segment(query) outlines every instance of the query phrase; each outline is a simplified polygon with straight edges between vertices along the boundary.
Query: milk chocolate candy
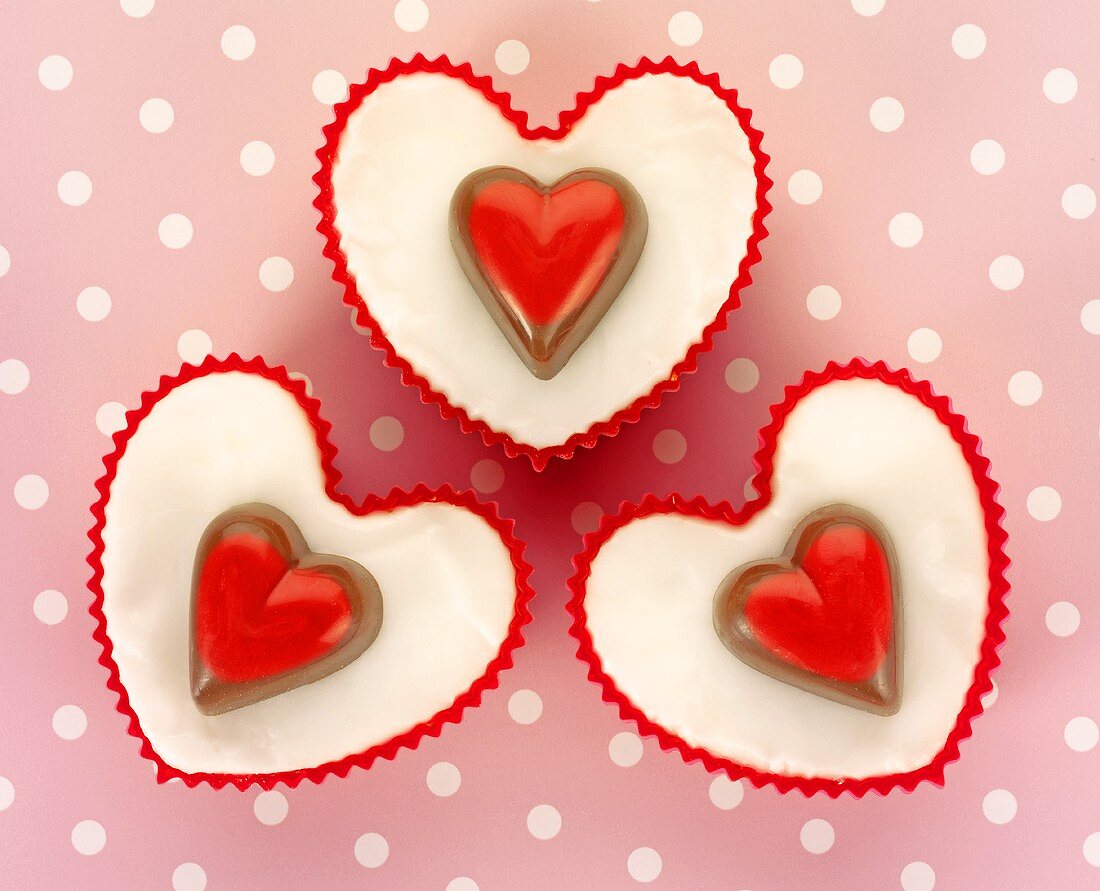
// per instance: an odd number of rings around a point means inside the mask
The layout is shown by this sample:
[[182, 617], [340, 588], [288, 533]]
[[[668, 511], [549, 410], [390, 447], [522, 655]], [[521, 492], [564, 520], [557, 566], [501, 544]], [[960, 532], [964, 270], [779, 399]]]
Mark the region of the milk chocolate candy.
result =
[[884, 527], [871, 514], [846, 504], [830, 504], [811, 513], [798, 524], [780, 557], [747, 563], [732, 571], [719, 586], [714, 603], [714, 627], [725, 646], [747, 665], [778, 680], [826, 698], [879, 715], [892, 715], [901, 707], [901, 607], [897, 563], [893, 545]]
[[600, 321], [626, 284], [645, 245], [648, 223], [642, 196], [622, 177], [608, 170], [589, 168], [577, 170], [547, 186], [514, 167], [488, 167], [468, 175], [456, 189], [450, 207], [450, 237], [455, 254], [473, 288], [514, 351], [533, 375], [546, 381], [558, 374]]
[[236, 506], [211, 521], [198, 545], [192, 578], [190, 674], [192, 699], [203, 714], [217, 715], [273, 697], [328, 676], [355, 661], [377, 637], [382, 621], [382, 597], [376, 580], [364, 567], [346, 558], [312, 553], [297, 526], [287, 515], [267, 504], [253, 503]]

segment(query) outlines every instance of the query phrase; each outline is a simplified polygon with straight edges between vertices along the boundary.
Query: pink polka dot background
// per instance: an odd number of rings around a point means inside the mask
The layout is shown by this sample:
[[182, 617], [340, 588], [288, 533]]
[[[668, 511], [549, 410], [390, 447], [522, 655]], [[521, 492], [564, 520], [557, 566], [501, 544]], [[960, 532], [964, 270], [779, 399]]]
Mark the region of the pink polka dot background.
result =
[[[1094, 566], [1098, 469], [1100, 150], [1100, 10], [1089, 0], [1039, 4], [998, 0], [685, 1], [445, 0], [184, 3], [180, 0], [48, 0], [11, 6], [2, 32], [0, 226], [0, 508], [4, 574], [0, 651], [0, 885], [157, 888], [340, 887], [475, 889], [590, 887], [854, 888], [1083, 887], [1100, 883], [1100, 712], [1092, 663], [1100, 649], [1100, 599]], [[806, 371], [855, 354], [909, 366], [951, 397], [983, 438], [1008, 511], [1013, 613], [994, 692], [945, 788], [857, 801], [810, 800], [731, 783], [631, 735], [576, 662], [564, 607], [571, 557], [600, 509], [668, 490], [740, 503], [766, 408]], [[335, 103], [366, 69], [418, 51], [470, 61], [546, 123], [595, 77], [644, 54], [694, 60], [740, 91], [772, 157], [771, 230], [743, 305], [682, 389], [613, 440], [538, 475], [425, 408], [351, 324], [314, 228], [314, 155]], [[356, 497], [414, 483], [473, 485], [516, 520], [534, 567], [534, 619], [514, 668], [461, 725], [348, 779], [262, 793], [156, 784], [106, 689], [86, 605], [88, 504], [123, 408], [178, 364], [237, 349], [303, 374], [333, 423], [344, 490]]]

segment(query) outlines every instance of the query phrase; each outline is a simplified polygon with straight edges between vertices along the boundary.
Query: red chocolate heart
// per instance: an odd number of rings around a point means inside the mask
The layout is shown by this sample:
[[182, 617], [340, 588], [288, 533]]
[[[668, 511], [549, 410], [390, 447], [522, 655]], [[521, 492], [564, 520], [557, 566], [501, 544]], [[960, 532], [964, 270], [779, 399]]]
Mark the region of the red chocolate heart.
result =
[[610, 171], [595, 169], [577, 170], [547, 187], [517, 169], [492, 166], [469, 175], [457, 188], [451, 204], [451, 241], [460, 263], [471, 284], [513, 348], [532, 373], [544, 380], [555, 376], [593, 330], [626, 283], [644, 246], [648, 220], [642, 198], [626, 180]]
[[285, 514], [263, 503], [237, 506], [217, 517], [205, 530], [197, 551], [192, 583], [191, 690], [196, 705], [204, 714], [219, 714], [275, 696], [329, 675], [358, 658], [377, 636], [382, 620], [382, 598], [374, 577], [351, 559], [311, 553], [296, 525]]
[[726, 647], [752, 667], [779, 680], [836, 701], [882, 715], [894, 714], [900, 706], [900, 604], [896, 558], [886, 530], [869, 514], [851, 506], [835, 504], [817, 510], [802, 520], [792, 535], [782, 558], [752, 562], [736, 569], [722, 582], [715, 597], [714, 626]]

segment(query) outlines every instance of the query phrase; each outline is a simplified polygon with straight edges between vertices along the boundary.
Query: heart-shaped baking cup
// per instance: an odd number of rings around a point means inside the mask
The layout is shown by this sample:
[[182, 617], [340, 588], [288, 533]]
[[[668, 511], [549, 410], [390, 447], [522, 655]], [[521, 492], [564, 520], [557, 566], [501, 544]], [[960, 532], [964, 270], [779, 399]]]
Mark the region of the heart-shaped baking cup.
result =
[[901, 616], [896, 557], [887, 531], [874, 517], [850, 505], [831, 504], [812, 512], [797, 525], [781, 558], [753, 561], [734, 570], [721, 584], [714, 598], [714, 627], [727, 649], [747, 664], [776, 679], [833, 700], [882, 715], [895, 714], [900, 704], [899, 650], [901, 643]]
[[[460, 719], [510, 665], [529, 617], [530, 571], [511, 523], [469, 492], [422, 486], [356, 501], [337, 489], [336, 452], [318, 402], [282, 369], [232, 355], [167, 375], [126, 417], [126, 428], [115, 434], [93, 508], [91, 606], [110, 688], [160, 783], [177, 777], [190, 786], [293, 786], [391, 758]], [[222, 641], [218, 627], [232, 612], [204, 605], [205, 595], [223, 596], [236, 586], [212, 577], [227, 569], [266, 580], [253, 585], [242, 622], [229, 619], [229, 639]], [[198, 703], [192, 698], [192, 582], [197, 585], [195, 640], [203, 660], [218, 678], [214, 687], [200, 683]], [[248, 559], [232, 552], [242, 546], [253, 551]]]
[[451, 241], [468, 280], [516, 353], [536, 378], [551, 379], [561, 370], [610, 307], [634, 269], [645, 242], [648, 218], [640, 195], [626, 180], [609, 170], [576, 170], [547, 187], [515, 168], [495, 167], [476, 171], [460, 183], [451, 202]]
[[[537, 470], [619, 431], [677, 388], [728, 321], [760, 255], [770, 186], [761, 139], [735, 92], [693, 64], [643, 59], [596, 80], [552, 126], [534, 126], [487, 77], [476, 76], [469, 65], [418, 56], [370, 72], [335, 109], [335, 121], [325, 127], [314, 203], [322, 216], [318, 226], [357, 330], [369, 332], [371, 343], [428, 404], [512, 457], [526, 456]], [[536, 249], [516, 263], [517, 240], [501, 228], [486, 229], [480, 251], [458, 231], [458, 258], [451, 244], [450, 203], [464, 181], [486, 168], [521, 170], [531, 197], [555, 204], [570, 175], [585, 170], [583, 192], [607, 199], [591, 171], [608, 171], [626, 216], [643, 207], [648, 224], [642, 249], [641, 227], [627, 224], [620, 240], [613, 200], [603, 217], [598, 254], [617, 241], [617, 260], [577, 262], [581, 251], [549, 263]], [[504, 224], [512, 233], [539, 228], [532, 208]], [[494, 246], [511, 250], [512, 258], [484, 266]], [[555, 294], [526, 288], [536, 276], [543, 287], [556, 279]], [[513, 198], [524, 194], [518, 183], [505, 187]]]
[[383, 614], [382, 596], [376, 580], [364, 567], [346, 558], [312, 553], [293, 519], [270, 505], [255, 503], [233, 507], [211, 522], [200, 541], [192, 575], [191, 692], [199, 711], [212, 715], [234, 710], [322, 679], [357, 659], [377, 637]]
[[[976, 438], [948, 401], [905, 371], [855, 360], [808, 374], [770, 410], [771, 421], [761, 431], [753, 486], [759, 494], [741, 508], [696, 498], [647, 496], [602, 519], [574, 560], [569, 609], [580, 658], [610, 704], [668, 751], [753, 784], [833, 797], [913, 789], [923, 781], [939, 785], [982, 708], [1004, 637], [1007, 555], [997, 488]], [[815, 542], [830, 548], [858, 546], [881, 552], [857, 563], [878, 582], [864, 587], [860, 609], [844, 610], [856, 625], [847, 631], [813, 607], [794, 605], [791, 598], [835, 599], [820, 575], [823, 566], [836, 570], [837, 555], [811, 554]], [[831, 698], [823, 675], [842, 679], [848, 695], [893, 653], [898, 663], [896, 714], [877, 714]], [[743, 661], [749, 636], [765, 652], [766, 666]], [[855, 538], [829, 539], [828, 526], [840, 522]], [[768, 579], [783, 579], [773, 591], [759, 586]], [[750, 627], [732, 631], [739, 617]], [[898, 638], [887, 644], [890, 624]]]

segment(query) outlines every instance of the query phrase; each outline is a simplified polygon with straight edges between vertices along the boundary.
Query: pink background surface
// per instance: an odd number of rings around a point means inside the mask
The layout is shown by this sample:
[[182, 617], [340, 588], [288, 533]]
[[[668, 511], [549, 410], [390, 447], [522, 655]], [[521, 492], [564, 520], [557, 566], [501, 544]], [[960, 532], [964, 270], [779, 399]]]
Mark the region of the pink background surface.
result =
[[[638, 847], [655, 849], [663, 865], [655, 887], [929, 887], [927, 863], [939, 888], [1095, 886], [1100, 877], [1100, 760], [1094, 730], [1100, 711], [1092, 661], [1100, 654], [1100, 596], [1087, 555], [1095, 550], [1100, 412], [1096, 397], [1100, 218], [1074, 183], [1100, 189], [1099, 10], [1087, 0], [1050, 4], [887, 0], [884, 5], [772, 2], [426, 2], [430, 17], [414, 34], [398, 27], [393, 3], [188, 3], [159, 0], [145, 17], [130, 17], [115, 0], [7, 5], [0, 30], [0, 160], [0, 505], [3, 613], [0, 623], [0, 884], [11, 886], [145, 887], [216, 888], [320, 886], [442, 889], [462, 875], [481, 888], [636, 887], [627, 860]], [[1013, 592], [997, 697], [940, 789], [841, 802], [748, 788], [732, 810], [711, 803], [712, 775], [645, 740], [636, 765], [613, 764], [608, 742], [628, 727], [587, 681], [567, 632], [565, 581], [591, 502], [607, 510], [651, 490], [742, 501], [758, 430], [786, 383], [852, 354], [912, 366], [969, 417], [1004, 488]], [[209, 335], [214, 353], [258, 354], [308, 376], [330, 420], [351, 496], [422, 482], [469, 485], [474, 464], [488, 459], [504, 469], [496, 498], [530, 544], [536, 615], [516, 666], [461, 725], [367, 771], [282, 793], [289, 810], [275, 826], [256, 818], [283, 803], [256, 793], [156, 784], [106, 689], [86, 605], [88, 507], [115, 412], [180, 364], [179, 335], [195, 328]], [[771, 232], [742, 307], [681, 390], [612, 441], [538, 475], [425, 408], [351, 326], [314, 228], [314, 154], [332, 109], [311, 87], [323, 69], [360, 81], [366, 69], [418, 51], [469, 61], [545, 122], [599, 75], [642, 54], [694, 59], [740, 91], [772, 157]], [[158, 240], [158, 222], [172, 212], [190, 218], [194, 239], [177, 251]], [[901, 100], [905, 122], [893, 133], [871, 126], [870, 104], [886, 95]], [[907, 250], [892, 243], [887, 224], [901, 211], [921, 218], [924, 238]], [[498, 70], [494, 49], [509, 38], [529, 47], [530, 66], [514, 76]], [[138, 110], [152, 96], [167, 99], [175, 118], [163, 134], [143, 129]], [[274, 149], [274, 169], [258, 177], [242, 170], [241, 147], [256, 139]], [[252, 29], [256, 51], [239, 62], [223, 53], [220, 36], [233, 24]], [[544, 803], [561, 814], [561, 832], [544, 841], [527, 831], [527, 812]], [[988, 44], [973, 60], [952, 51], [952, 33], [965, 22], [980, 25]], [[293, 264], [294, 282], [278, 293], [260, 283], [260, 263], [275, 255]], [[775, 86], [768, 65], [782, 53], [797, 55], [806, 73], [792, 90]], [[787, 180], [801, 168], [818, 173], [824, 190], [813, 204], [792, 201]], [[807, 294], [829, 284], [841, 294], [840, 314], [824, 322], [807, 311]], [[88, 174], [93, 194], [79, 207], [61, 201], [57, 182], [69, 170]], [[541, 717], [527, 725], [509, 717], [508, 697], [524, 688], [541, 697]], [[990, 281], [990, 262], [1005, 254], [1023, 264], [1023, 283], [1005, 291]], [[1064, 104], [1044, 96], [1044, 76], [1059, 67], [1076, 75], [1077, 94]], [[1007, 157], [1001, 170], [983, 175], [971, 165], [972, 146], [996, 139]], [[107, 290], [111, 312], [97, 322], [81, 317], [76, 296], [91, 285]], [[698, 15], [703, 34], [693, 46], [675, 44], [669, 20], [686, 7]], [[433, 795], [425, 776], [440, 761], [456, 765], [462, 784], [452, 796]], [[398, 419], [405, 438], [392, 452], [372, 446], [370, 428], [379, 416]], [[355, 841], [368, 832], [385, 837], [389, 857], [377, 868], [357, 862]], [[728, 364], [742, 357], [756, 364], [760, 381], [746, 393], [726, 385]], [[799, 842], [805, 822], [829, 822], [836, 842], [816, 855]], [[682, 433], [687, 453], [675, 464], [657, 460], [653, 443], [666, 429]], [[943, 351], [925, 364], [908, 353], [912, 331], [937, 331]], [[1009, 380], [1023, 370], [1041, 379], [1041, 398], [1025, 384], [1010, 397]], [[103, 850], [88, 850], [87, 819], [105, 830]], [[497, 468], [481, 464], [473, 481], [491, 489]], [[31, 511], [38, 481], [48, 484], [46, 504]]]

